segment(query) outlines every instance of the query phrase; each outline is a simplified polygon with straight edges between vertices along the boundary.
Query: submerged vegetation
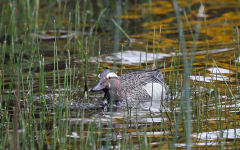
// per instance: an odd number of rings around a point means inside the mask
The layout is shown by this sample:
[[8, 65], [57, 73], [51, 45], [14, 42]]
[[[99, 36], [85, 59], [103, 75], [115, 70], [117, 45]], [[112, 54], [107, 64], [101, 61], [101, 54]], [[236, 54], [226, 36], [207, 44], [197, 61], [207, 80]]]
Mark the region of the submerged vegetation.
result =
[[[141, 149], [163, 149], [198, 148], [239, 149], [239, 138], [240, 134], [239, 125], [239, 78], [238, 74], [239, 62], [239, 12], [235, 11], [237, 2], [222, 2], [222, 5], [218, 6], [218, 1], [200, 3], [189, 1], [185, 2], [140, 0], [141, 3], [129, 1], [67, 1], [12, 0], [0, 2], [0, 64], [0, 137], [0, 149]], [[164, 75], [164, 79], [169, 88], [165, 106], [162, 110], [152, 111], [131, 106], [123, 107], [113, 105], [105, 111], [102, 107], [103, 94], [88, 93], [90, 89], [96, 84], [97, 76], [104, 69], [109, 68], [121, 74], [138, 70], [145, 70], [153, 67], [160, 68]]]

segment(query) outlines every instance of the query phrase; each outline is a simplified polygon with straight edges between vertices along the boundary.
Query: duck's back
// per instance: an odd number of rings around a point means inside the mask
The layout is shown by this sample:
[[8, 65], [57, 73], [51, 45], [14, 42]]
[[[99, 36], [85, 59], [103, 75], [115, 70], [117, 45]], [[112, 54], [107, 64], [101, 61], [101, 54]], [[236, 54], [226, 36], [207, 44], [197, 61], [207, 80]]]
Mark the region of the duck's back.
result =
[[[158, 90], [161, 90], [163, 85], [163, 76], [160, 70], [158, 69], [154, 70], [144, 71], [139, 71], [127, 74], [120, 76], [121, 86], [122, 88], [120, 92], [122, 96], [122, 98], [145, 99], [150, 99], [153, 94], [153, 97], [159, 97], [159, 100], [161, 95], [162, 94], [154, 96], [154, 92]], [[158, 93], [161, 93], [161, 91], [158, 91]]]

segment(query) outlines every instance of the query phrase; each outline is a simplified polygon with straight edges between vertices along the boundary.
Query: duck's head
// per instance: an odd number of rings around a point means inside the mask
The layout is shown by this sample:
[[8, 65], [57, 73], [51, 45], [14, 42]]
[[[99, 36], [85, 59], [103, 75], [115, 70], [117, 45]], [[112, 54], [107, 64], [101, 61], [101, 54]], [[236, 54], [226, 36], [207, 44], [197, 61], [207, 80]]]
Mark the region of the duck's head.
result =
[[114, 87], [118, 86], [120, 83], [119, 78], [116, 73], [115, 74], [112, 70], [108, 69], [103, 71], [98, 75], [99, 80], [97, 85], [90, 90], [92, 92], [100, 91], [102, 90], [106, 92], [107, 91], [110, 89], [112, 89]]

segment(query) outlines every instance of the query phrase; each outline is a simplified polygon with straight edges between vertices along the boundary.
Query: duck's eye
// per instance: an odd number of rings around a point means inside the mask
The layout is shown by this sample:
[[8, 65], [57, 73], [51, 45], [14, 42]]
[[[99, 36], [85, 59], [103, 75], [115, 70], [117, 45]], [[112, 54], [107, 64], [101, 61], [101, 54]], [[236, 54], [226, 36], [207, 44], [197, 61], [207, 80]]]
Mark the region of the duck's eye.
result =
[[111, 79], [110, 75], [108, 78], [109, 79]]

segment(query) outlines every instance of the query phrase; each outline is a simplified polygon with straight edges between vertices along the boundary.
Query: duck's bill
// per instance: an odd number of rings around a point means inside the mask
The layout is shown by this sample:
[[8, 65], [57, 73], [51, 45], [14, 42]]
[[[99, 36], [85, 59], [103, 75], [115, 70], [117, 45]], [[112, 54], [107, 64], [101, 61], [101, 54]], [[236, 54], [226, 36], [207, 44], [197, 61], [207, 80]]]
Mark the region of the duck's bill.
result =
[[96, 86], [89, 91], [93, 92], [100, 91], [104, 89], [106, 87], [103, 85], [97, 84], [97, 86]]

